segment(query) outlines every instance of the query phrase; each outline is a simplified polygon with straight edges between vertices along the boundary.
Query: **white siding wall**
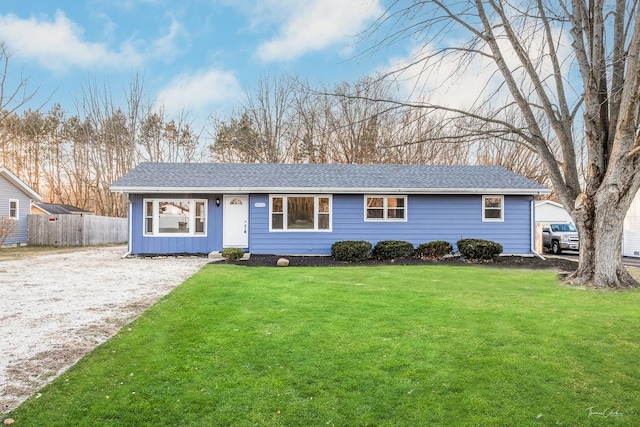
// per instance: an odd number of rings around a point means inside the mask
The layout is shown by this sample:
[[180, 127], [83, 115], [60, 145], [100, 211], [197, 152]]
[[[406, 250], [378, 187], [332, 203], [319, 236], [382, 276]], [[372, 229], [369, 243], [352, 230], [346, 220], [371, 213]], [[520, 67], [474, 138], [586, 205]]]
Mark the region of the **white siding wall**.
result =
[[623, 256], [640, 257], [640, 191], [635, 197], [627, 214], [624, 221], [623, 236], [623, 244], [622, 248]]

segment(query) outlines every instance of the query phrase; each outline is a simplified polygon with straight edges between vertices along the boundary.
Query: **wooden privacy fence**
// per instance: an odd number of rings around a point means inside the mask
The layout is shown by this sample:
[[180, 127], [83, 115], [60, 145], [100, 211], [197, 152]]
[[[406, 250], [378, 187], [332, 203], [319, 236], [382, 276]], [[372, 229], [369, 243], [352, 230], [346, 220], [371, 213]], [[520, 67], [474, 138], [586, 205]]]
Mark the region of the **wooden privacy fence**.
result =
[[28, 245], [45, 246], [85, 246], [103, 244], [122, 243], [127, 241], [127, 219], [89, 215], [39, 215], [33, 214], [28, 216]]

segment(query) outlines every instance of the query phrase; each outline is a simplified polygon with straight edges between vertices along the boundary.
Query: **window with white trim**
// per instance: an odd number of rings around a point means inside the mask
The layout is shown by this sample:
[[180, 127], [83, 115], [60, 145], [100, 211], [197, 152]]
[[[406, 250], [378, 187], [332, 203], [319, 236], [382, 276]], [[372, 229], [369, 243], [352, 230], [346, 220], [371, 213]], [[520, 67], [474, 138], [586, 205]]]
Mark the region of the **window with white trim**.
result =
[[365, 221], [407, 221], [407, 196], [375, 195], [365, 195], [364, 199], [365, 209]]
[[143, 201], [144, 211], [144, 235], [149, 236], [206, 236], [207, 206], [207, 199], [146, 199]]
[[482, 220], [486, 222], [500, 222], [504, 221], [504, 196], [482, 196]]
[[19, 200], [15, 199], [10, 199], [9, 202], [9, 217], [14, 219], [18, 219], [19, 217]]
[[270, 195], [270, 231], [331, 231], [331, 209], [332, 197], [328, 195]]

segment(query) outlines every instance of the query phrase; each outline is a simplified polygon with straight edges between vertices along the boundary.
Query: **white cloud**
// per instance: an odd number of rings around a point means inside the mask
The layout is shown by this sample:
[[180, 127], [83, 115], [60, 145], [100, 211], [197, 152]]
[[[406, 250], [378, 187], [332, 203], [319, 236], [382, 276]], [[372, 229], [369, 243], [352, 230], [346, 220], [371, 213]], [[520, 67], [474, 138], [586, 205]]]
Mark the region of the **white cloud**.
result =
[[83, 41], [83, 29], [67, 18], [63, 12], [57, 11], [53, 20], [22, 19], [12, 14], [0, 16], [0, 38], [6, 41], [16, 56], [28, 60], [35, 60], [46, 68], [56, 70], [66, 70], [73, 67], [90, 68], [99, 66], [113, 68], [137, 66], [142, 62], [141, 55], [128, 43], [122, 44], [118, 51], [111, 50], [106, 44]]
[[[331, 46], [349, 44], [351, 38], [365, 29], [369, 22], [381, 15], [382, 10], [377, 0], [311, 0], [307, 1], [286, 2], [286, 8], [282, 6], [282, 2], [271, 1], [262, 7], [260, 13], [265, 13], [264, 8], [272, 9], [276, 8], [279, 16], [283, 17], [278, 35], [260, 45], [255, 55], [264, 62], [284, 60], [291, 60], [312, 51], [318, 51]], [[273, 20], [276, 15], [272, 10], [268, 14]]]
[[[413, 47], [406, 56], [390, 59], [387, 65], [380, 71], [384, 74], [400, 70], [394, 74], [405, 97], [414, 101], [422, 101], [453, 108], [468, 109], [489, 101], [495, 105], [503, 105], [511, 101], [512, 97], [504, 83], [504, 78], [493, 61], [485, 56], [475, 55], [471, 60], [467, 57], [461, 61], [459, 56], [453, 55], [443, 56], [437, 53], [442, 49], [433, 45]], [[550, 93], [555, 93], [554, 69], [545, 54], [544, 34], [537, 33], [529, 39], [528, 49], [537, 66], [539, 76], [550, 89]], [[529, 78], [525, 76], [517, 56], [505, 39], [499, 38], [502, 50], [509, 66], [521, 89], [534, 103], [537, 99]], [[561, 60], [570, 56], [570, 46], [565, 34], [556, 31], [555, 37], [560, 40], [558, 52], [563, 68], [563, 75], [569, 74], [570, 62]], [[447, 42], [448, 47], [464, 46], [465, 41], [449, 38]], [[425, 58], [417, 62], [416, 58]]]
[[172, 19], [171, 24], [167, 32], [167, 34], [159, 38], [152, 43], [153, 50], [148, 55], [156, 58], [160, 58], [166, 61], [168, 61], [172, 59], [180, 53], [180, 44], [187, 35], [185, 30], [181, 23], [174, 19]]
[[158, 102], [162, 104], [167, 112], [171, 114], [177, 114], [183, 111], [188, 112], [205, 112], [209, 108], [226, 103], [236, 103], [242, 94], [239, 82], [233, 73], [226, 71], [214, 69], [198, 71], [193, 74], [182, 74], [174, 78], [170, 84], [158, 93]]
[[[462, 68], [458, 57], [448, 56], [441, 60], [436, 53], [439, 49], [431, 45], [414, 47], [405, 57], [398, 57], [390, 59], [389, 64], [380, 71], [384, 74], [392, 73], [400, 87], [403, 96], [412, 101], [426, 101], [430, 103], [456, 108], [469, 108], [479, 100], [483, 100], [483, 94], [496, 88], [500, 84], [495, 72], [495, 66], [489, 61], [482, 57], [468, 63]], [[416, 62], [416, 58], [429, 58], [422, 61]]]

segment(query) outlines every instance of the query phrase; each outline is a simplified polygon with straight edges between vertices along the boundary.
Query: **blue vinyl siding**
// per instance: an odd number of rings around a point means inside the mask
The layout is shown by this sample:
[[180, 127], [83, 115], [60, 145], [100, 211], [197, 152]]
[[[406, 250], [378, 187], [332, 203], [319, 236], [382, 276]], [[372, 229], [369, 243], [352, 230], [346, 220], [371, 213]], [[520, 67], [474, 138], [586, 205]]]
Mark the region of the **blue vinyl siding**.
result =
[[[408, 241], [416, 245], [435, 240], [447, 240], [454, 246], [460, 238], [479, 238], [493, 240], [503, 245], [505, 254], [531, 254], [531, 196], [504, 196], [504, 222], [482, 222], [482, 195], [408, 195], [407, 222], [364, 221], [364, 196], [360, 194], [346, 195], [332, 195], [332, 231], [269, 231], [269, 194], [254, 194], [249, 196], [249, 251], [255, 254], [324, 255], [329, 254], [331, 245], [339, 240], [366, 240], [375, 245], [378, 241], [391, 239]], [[138, 254], [189, 253], [205, 253], [222, 250], [222, 232], [223, 206], [217, 207], [214, 201], [219, 194], [165, 194], [161, 195], [129, 195], [132, 206], [132, 226], [131, 253]], [[145, 198], [187, 199], [191, 198], [208, 199], [207, 237], [148, 237], [143, 235], [143, 202]]]
[[[182, 253], [208, 253], [222, 248], [222, 206], [217, 207], [215, 203], [216, 195], [222, 199], [221, 195], [205, 194], [159, 194], [150, 195], [130, 194], [129, 199], [132, 204], [132, 215], [130, 223], [132, 228], [130, 250], [134, 254], [159, 254]], [[143, 216], [144, 208], [143, 199], [207, 199], [207, 236], [173, 237], [165, 237], [145, 236], [143, 232], [144, 221]]]
[[26, 244], [28, 239], [27, 233], [28, 221], [28, 214], [30, 213], [31, 201], [30, 197], [3, 176], [0, 176], [0, 217], [9, 217], [10, 211], [10, 200], [18, 200], [18, 225], [15, 234], [3, 243], [7, 245], [16, 244]]
[[[336, 241], [337, 232], [335, 232], [336, 222], [335, 216], [333, 220], [333, 232], [325, 231], [269, 231], [269, 195], [258, 194], [250, 197], [250, 225], [249, 244], [251, 253], [260, 254], [301, 254], [306, 255], [329, 254], [331, 244]], [[333, 213], [336, 209], [335, 203], [337, 196], [333, 196]], [[264, 205], [264, 207], [256, 207], [256, 203], [260, 206]]]
[[[375, 245], [378, 241], [392, 239], [409, 241], [415, 245], [435, 240], [447, 240], [454, 245], [460, 238], [479, 238], [497, 241], [503, 245], [505, 254], [522, 254], [531, 253], [531, 196], [504, 196], [504, 222], [482, 222], [482, 195], [408, 195], [407, 222], [374, 222], [364, 221], [364, 202], [363, 195], [333, 195], [333, 205], [332, 232], [269, 232], [269, 204], [268, 195], [255, 195], [251, 197], [250, 226], [250, 252], [257, 254], [329, 254], [331, 245], [338, 240], [366, 240]], [[264, 207], [255, 207], [256, 202], [264, 203]]]

